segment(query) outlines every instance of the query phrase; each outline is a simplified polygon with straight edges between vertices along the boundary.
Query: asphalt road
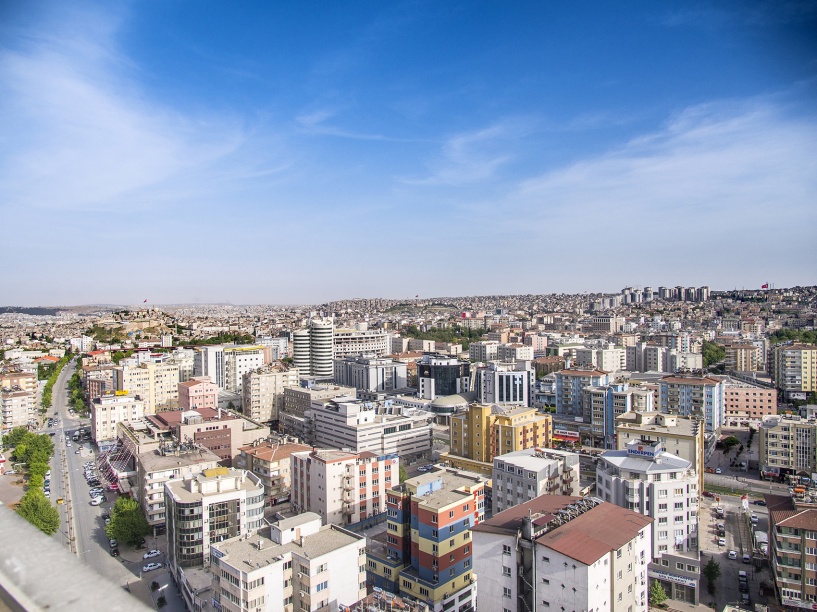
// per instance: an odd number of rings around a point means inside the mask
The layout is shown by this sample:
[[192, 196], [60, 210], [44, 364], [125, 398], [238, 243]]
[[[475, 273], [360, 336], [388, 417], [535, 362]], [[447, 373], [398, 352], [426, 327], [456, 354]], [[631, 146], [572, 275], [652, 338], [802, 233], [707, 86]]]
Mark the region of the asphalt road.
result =
[[[80, 561], [118, 585], [124, 586], [139, 579], [143, 562], [141, 552], [124, 545], [119, 546], [122, 556], [117, 558], [110, 555], [109, 539], [105, 533], [105, 523], [102, 515], [110, 512], [116, 497], [115, 493], [105, 493], [109, 501], [99, 506], [90, 506], [90, 488], [84, 477], [84, 463], [96, 458], [89, 442], [83, 444], [71, 442], [71, 446], [67, 446], [66, 435], [70, 435], [79, 428], [89, 426], [87, 419], [74, 418], [69, 413], [67, 384], [75, 369], [75, 362], [71, 362], [64, 367], [52, 391], [54, 411], [59, 414], [55, 438], [55, 454], [52, 464], [52, 501], [62, 496], [67, 502], [59, 506], [62, 519], [60, 530], [54, 537], [67, 545], [70, 534], [75, 538], [75, 551]], [[68, 523], [68, 512], [72, 512], [70, 529]], [[164, 562], [164, 556], [151, 560]], [[75, 453], [80, 447], [84, 448], [80, 454]]]

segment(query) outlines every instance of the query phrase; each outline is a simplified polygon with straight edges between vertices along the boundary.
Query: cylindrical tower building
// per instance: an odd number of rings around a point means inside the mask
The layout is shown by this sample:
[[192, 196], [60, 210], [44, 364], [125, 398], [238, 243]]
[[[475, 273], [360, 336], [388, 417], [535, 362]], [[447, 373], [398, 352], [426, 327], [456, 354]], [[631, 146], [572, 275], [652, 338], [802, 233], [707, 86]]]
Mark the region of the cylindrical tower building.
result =
[[298, 370], [300, 376], [309, 376], [311, 373], [311, 350], [310, 329], [301, 329], [293, 331], [292, 335], [293, 341], [293, 359], [294, 365]]
[[331, 320], [311, 320], [310, 330], [311, 376], [320, 378], [323, 377], [333, 377], [334, 373], [333, 366], [333, 350], [334, 346], [333, 323]]

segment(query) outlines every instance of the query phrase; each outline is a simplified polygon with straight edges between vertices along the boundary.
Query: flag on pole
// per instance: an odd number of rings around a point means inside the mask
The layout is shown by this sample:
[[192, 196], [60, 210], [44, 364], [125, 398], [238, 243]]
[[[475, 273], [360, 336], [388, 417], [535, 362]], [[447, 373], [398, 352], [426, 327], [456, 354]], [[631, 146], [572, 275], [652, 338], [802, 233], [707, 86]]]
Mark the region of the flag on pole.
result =
[[763, 289], [767, 289], [769, 288], [769, 284], [767, 283], [765, 284], [763, 284], [761, 288]]
[[143, 303], [147, 303], [147, 299], [145, 299]]

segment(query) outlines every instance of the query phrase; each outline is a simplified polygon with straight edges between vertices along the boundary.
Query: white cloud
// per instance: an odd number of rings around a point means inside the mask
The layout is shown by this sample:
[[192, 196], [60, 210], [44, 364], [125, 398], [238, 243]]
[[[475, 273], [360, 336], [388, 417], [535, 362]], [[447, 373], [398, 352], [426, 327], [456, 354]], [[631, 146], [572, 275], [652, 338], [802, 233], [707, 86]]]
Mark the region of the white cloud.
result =
[[117, 15], [75, 14], [72, 22], [62, 24], [57, 34], [45, 36], [30, 31], [21, 47], [0, 50], [0, 148], [0, 192], [4, 205], [89, 210], [131, 206], [139, 208], [197, 194], [231, 175], [230, 161], [247, 143], [247, 133], [237, 120], [190, 116], [148, 99], [134, 82], [139, 69], [120, 53], [114, 41], [119, 22]]

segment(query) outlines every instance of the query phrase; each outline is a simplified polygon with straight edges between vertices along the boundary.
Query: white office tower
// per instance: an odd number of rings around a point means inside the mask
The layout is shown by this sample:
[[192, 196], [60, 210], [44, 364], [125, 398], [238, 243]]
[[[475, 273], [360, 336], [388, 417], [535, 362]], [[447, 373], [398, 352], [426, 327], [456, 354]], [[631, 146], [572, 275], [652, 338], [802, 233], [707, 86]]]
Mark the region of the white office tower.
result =
[[327, 378], [333, 377], [333, 324], [331, 320], [312, 320], [310, 323], [310, 373], [312, 377]]
[[696, 604], [699, 600], [700, 565], [698, 524], [699, 494], [698, 487], [699, 479], [690, 461], [664, 451], [661, 441], [633, 440], [626, 444], [626, 450], [606, 451], [597, 464], [596, 490], [598, 497], [621, 507], [652, 517], [655, 521], [653, 530], [652, 559], [648, 567], [650, 577], [659, 580], [670, 598]]
[[294, 331], [292, 335], [293, 339], [293, 359], [294, 365], [298, 370], [301, 376], [309, 376], [311, 373], [310, 329], [300, 329]]
[[206, 346], [196, 347], [194, 357], [194, 367], [193, 372], [194, 376], [208, 376], [220, 389], [224, 389], [225, 384], [224, 377], [224, 345], [212, 345]]

